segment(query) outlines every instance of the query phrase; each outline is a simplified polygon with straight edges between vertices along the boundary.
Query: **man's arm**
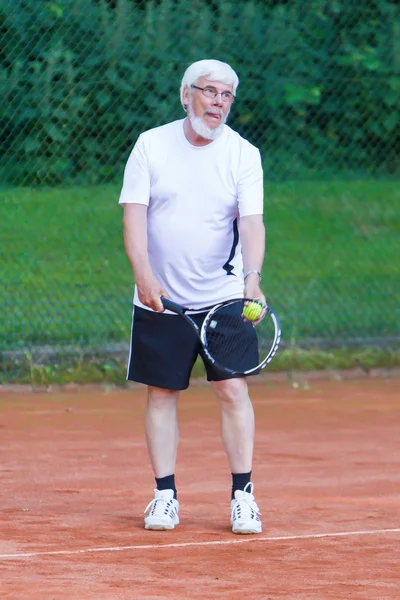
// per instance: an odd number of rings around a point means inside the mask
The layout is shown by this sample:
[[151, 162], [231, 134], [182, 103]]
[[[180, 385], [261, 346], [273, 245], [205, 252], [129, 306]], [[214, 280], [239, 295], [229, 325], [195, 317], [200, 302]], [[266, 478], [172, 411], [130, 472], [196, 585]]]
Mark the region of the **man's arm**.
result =
[[160, 296], [167, 297], [167, 293], [156, 279], [153, 272], [149, 261], [148, 250], [147, 221], [147, 206], [142, 204], [126, 203], [124, 207], [123, 227], [124, 233], [124, 243], [127, 256], [132, 266], [133, 271], [140, 301], [145, 305], [158, 312], [163, 312], [164, 308], [160, 300]]
[[[239, 232], [242, 248], [244, 274], [253, 270], [261, 272], [265, 253], [265, 229], [262, 215], [248, 215], [240, 218], [239, 225]], [[250, 273], [245, 280], [245, 285], [244, 296], [248, 298], [253, 298], [265, 303], [266, 301], [260, 286], [260, 279], [257, 273]]]

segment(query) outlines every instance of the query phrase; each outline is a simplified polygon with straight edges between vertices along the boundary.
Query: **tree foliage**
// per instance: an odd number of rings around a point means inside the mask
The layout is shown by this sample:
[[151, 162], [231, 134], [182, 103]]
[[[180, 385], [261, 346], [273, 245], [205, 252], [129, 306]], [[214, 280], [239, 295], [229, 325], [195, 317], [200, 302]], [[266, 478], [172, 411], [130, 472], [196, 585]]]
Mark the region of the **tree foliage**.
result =
[[183, 116], [178, 93], [183, 70], [193, 61], [211, 56], [229, 62], [238, 73], [241, 81], [229, 123], [262, 149], [265, 168], [270, 177], [284, 177], [328, 171], [398, 172], [400, 166], [397, 155], [400, 131], [400, 9], [397, 2], [366, 0], [245, 1], [157, 0], [137, 1], [39, 0], [7, 1], [0, 6], [1, 47], [0, 52], [0, 75], [4, 97], [0, 114], [2, 180], [22, 184], [54, 183], [69, 181], [101, 182], [119, 179], [129, 151], [141, 131]]

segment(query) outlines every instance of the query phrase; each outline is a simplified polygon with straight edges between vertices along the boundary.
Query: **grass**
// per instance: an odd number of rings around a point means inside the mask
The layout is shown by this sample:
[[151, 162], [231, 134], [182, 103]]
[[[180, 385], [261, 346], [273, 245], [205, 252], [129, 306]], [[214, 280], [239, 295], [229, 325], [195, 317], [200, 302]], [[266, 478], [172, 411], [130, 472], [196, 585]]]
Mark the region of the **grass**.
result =
[[[271, 283], [271, 293], [292, 342], [314, 337], [342, 340], [388, 337], [400, 332], [400, 313], [398, 300], [400, 289], [398, 273], [398, 243], [400, 231], [400, 191], [397, 182], [377, 181], [354, 182], [306, 183], [266, 187], [266, 221], [269, 232], [269, 249], [264, 273]], [[272, 257], [270, 270], [268, 259]]]
[[[267, 253], [263, 271], [265, 292], [269, 301], [281, 318], [284, 339], [287, 348], [316, 346], [317, 339], [329, 347], [347, 347], [357, 341], [400, 337], [400, 279], [399, 275], [400, 203], [400, 187], [398, 181], [294, 182], [265, 185], [265, 219], [267, 230]], [[0, 351], [44, 345], [73, 344], [83, 347], [88, 343], [125, 342], [129, 339], [133, 285], [132, 273], [124, 252], [122, 238], [122, 209], [117, 205], [120, 186], [110, 185], [84, 188], [2, 189], [0, 200], [0, 307], [2, 318], [0, 322]]]

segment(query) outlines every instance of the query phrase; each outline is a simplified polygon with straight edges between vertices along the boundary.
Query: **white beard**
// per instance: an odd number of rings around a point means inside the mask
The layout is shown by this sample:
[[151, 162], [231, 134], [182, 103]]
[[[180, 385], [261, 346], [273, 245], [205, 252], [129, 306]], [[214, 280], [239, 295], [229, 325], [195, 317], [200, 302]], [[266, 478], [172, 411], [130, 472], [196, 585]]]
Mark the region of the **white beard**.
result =
[[191, 102], [189, 102], [187, 109], [191, 125], [196, 134], [205, 139], [212, 141], [218, 138], [222, 134], [223, 130], [223, 126], [227, 119], [229, 112], [225, 118], [217, 128], [211, 128], [207, 127], [202, 118], [195, 116]]

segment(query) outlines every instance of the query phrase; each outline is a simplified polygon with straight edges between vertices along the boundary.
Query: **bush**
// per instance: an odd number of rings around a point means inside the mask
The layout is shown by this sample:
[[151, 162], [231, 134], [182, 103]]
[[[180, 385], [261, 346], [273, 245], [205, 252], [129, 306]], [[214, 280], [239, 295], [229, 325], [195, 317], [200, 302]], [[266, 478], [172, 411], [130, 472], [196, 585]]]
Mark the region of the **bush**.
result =
[[238, 72], [241, 80], [237, 104], [232, 110], [232, 125], [262, 149], [267, 176], [278, 178], [333, 171], [395, 172], [399, 167], [396, 151], [399, 139], [400, 69], [400, 7], [389, 0], [361, 2], [354, 0], [304, 0], [300, 2], [243, 0], [210, 2], [186, 0], [91, 2], [87, 0], [60, 0], [45, 3], [39, 0], [2, 4], [0, 11], [2, 42], [0, 58], [0, 76], [6, 93], [0, 116], [2, 180], [17, 184], [59, 183], [72, 180], [93, 183], [119, 179], [129, 152], [140, 131], [183, 116], [178, 97], [179, 84], [184, 70], [192, 61], [211, 56], [230, 62]]

